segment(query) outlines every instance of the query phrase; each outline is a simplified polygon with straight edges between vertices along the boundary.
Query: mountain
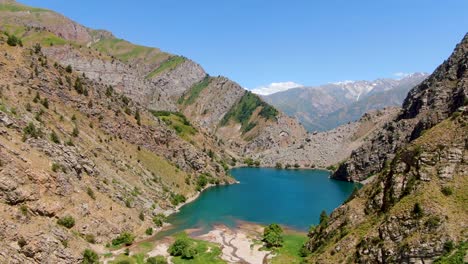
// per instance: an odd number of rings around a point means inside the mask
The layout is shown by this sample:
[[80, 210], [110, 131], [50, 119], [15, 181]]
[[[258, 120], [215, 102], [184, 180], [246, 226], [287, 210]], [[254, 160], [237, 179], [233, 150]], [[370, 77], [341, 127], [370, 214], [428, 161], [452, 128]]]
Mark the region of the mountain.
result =
[[424, 73], [414, 73], [397, 80], [393, 79], [378, 79], [374, 81], [348, 81], [332, 83], [315, 87], [306, 87], [296, 88], [262, 97], [269, 103], [291, 116], [295, 117], [310, 131], [322, 131], [329, 130], [352, 121], [356, 121], [365, 113], [371, 110], [381, 109], [390, 106], [400, 106], [407, 94], [409, 90], [424, 80], [428, 75]]
[[404, 102], [402, 111], [352, 154], [350, 159], [339, 167], [332, 177], [344, 180], [358, 180], [367, 179], [367, 184], [360, 190], [356, 190], [347, 202], [332, 212], [330, 216], [322, 215], [320, 225], [310, 230], [308, 242], [304, 245], [310, 254], [307, 260], [312, 263], [466, 263], [466, 237], [468, 212], [465, 207], [468, 185], [467, 177], [468, 133], [468, 33], [448, 59], [441, 65], [424, 81], [410, 91]]
[[166, 216], [210, 186], [236, 183], [226, 172], [232, 166], [242, 164], [244, 155], [275, 147], [286, 146], [307, 134], [304, 128], [298, 123], [227, 78], [208, 76], [198, 64], [184, 57], [170, 54], [154, 48], [139, 46], [115, 37], [108, 31], [89, 29], [53, 11], [25, 6], [11, 0], [0, 0], [0, 120], [0, 263], [79, 263], [83, 258], [83, 251], [88, 247], [104, 255], [104, 245], [114, 245], [136, 239], [145, 239], [149, 228], [160, 230]]
[[[216, 136], [235, 150], [233, 155], [241, 156], [248, 152], [254, 152], [278, 145], [286, 145], [305, 134], [303, 127], [295, 121], [262, 101], [258, 96], [248, 93], [236, 83], [226, 78], [208, 76], [201, 66], [187, 58], [167, 53], [158, 49], [136, 45], [115, 37], [110, 32], [86, 28], [54, 12], [42, 9], [28, 7], [9, 0], [3, 0], [1, 23], [3, 31], [11, 32], [22, 38], [24, 43], [30, 45], [40, 42], [44, 54], [65, 66], [70, 65], [76, 70], [92, 80], [111, 86], [118, 92], [122, 93], [145, 108], [156, 111], [184, 112], [192, 123], [205, 132]], [[215, 98], [207, 105], [200, 101], [205, 97], [198, 97], [207, 91], [226, 91], [223, 96]], [[191, 100], [183, 101], [183, 96], [189, 96]], [[229, 119], [224, 117], [228, 112], [232, 113]], [[196, 115], [191, 113], [196, 107]]]

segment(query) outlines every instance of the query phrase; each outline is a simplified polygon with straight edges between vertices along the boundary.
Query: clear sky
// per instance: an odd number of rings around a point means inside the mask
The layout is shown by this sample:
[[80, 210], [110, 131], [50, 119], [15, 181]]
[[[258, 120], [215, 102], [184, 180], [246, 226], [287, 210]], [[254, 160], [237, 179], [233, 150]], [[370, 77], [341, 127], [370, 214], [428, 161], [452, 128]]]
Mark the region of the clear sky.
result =
[[407, 73], [420, 71], [431, 72], [445, 59], [449, 56], [455, 46], [468, 31], [468, 0], [254, 0], [83, 0], [75, 1], [53, 0], [19, 0], [25, 4], [52, 9], [61, 13], [88, 27], [110, 30], [118, 37], [140, 44], [157, 47], [169, 52], [186, 56], [201, 64], [210, 75], [225, 75], [250, 89], [276, 82], [292, 82], [307, 85], [314, 85], [343, 80], [369, 80], [381, 77], [395, 77], [397, 73]]

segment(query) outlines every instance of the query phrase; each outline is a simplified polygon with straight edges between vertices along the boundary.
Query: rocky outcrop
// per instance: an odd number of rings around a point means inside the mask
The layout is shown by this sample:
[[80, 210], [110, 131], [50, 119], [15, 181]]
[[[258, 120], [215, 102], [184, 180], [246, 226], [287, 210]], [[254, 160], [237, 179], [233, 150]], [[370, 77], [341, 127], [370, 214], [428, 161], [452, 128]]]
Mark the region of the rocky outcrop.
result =
[[385, 125], [384, 129], [373, 137], [365, 144], [353, 152], [349, 160], [340, 166], [338, 170], [333, 174], [333, 178], [342, 180], [353, 181], [357, 181], [362, 180], [371, 175], [376, 173], [383, 168], [386, 161], [391, 160], [396, 151], [417, 138], [425, 131], [448, 117], [467, 102], [468, 94], [468, 35], [466, 35], [460, 44], [458, 44], [450, 58], [437, 68], [435, 72], [418, 86], [412, 89], [405, 100], [402, 114], [397, 117], [393, 120]]
[[298, 166], [302, 168], [326, 168], [337, 164], [347, 159], [351, 153], [365, 142], [369, 138], [382, 129], [385, 123], [399, 115], [400, 109], [395, 107], [381, 110], [372, 111], [365, 114], [359, 121], [347, 124], [326, 132], [309, 133], [304, 137], [298, 137], [297, 141], [285, 146], [279, 145], [273, 145], [263, 151], [252, 156], [255, 160], [260, 160], [263, 166], [274, 167], [279, 163], [282, 167], [289, 167]]
[[468, 216], [466, 210], [460, 210], [464, 203], [458, 197], [464, 193], [467, 187], [468, 165], [467, 161], [468, 153], [467, 137], [468, 111], [464, 109], [459, 111], [456, 117], [447, 119], [427, 131], [420, 137], [398, 152], [379, 174], [358, 192], [353, 195], [352, 199], [334, 211], [328, 221], [322, 223], [309, 234], [310, 239], [306, 247], [315, 254], [309, 260], [313, 263], [432, 263], [437, 258], [445, 254], [451, 255], [454, 246], [465, 241], [468, 224], [465, 220]]

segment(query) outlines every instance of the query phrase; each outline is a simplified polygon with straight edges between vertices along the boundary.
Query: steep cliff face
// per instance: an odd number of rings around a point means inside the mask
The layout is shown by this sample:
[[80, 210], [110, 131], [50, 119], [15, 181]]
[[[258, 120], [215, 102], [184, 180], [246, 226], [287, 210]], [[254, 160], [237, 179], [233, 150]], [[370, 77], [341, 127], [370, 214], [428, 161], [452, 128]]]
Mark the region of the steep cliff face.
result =
[[451, 57], [446, 61], [424, 82], [410, 92], [404, 104], [402, 112], [392, 121], [386, 124], [385, 129], [373, 136], [371, 140], [353, 153], [350, 160], [341, 166], [333, 176], [341, 179], [356, 180], [364, 179], [369, 174], [375, 174], [363, 188], [352, 195], [346, 203], [338, 208], [318, 226], [309, 233], [310, 239], [306, 245], [311, 254], [308, 260], [312, 263], [433, 263], [438, 257], [463, 259], [466, 253], [467, 224], [468, 212], [465, 205], [468, 191], [468, 113], [467, 104], [468, 34], [457, 47]]
[[[429, 130], [398, 152], [393, 159], [389, 160], [384, 169], [369, 183], [351, 197], [350, 201], [341, 206], [332, 213], [330, 217], [309, 233], [310, 240], [305, 245], [312, 253], [308, 260], [312, 263], [432, 263], [436, 259], [444, 255], [451, 256], [457, 251], [457, 247], [466, 241], [468, 229], [468, 211], [465, 206], [468, 187], [468, 128], [468, 110], [464, 108]], [[459, 253], [463, 258], [466, 249], [461, 248]]]
[[[190, 134], [184, 135], [166, 120], [176, 121], [176, 117], [156, 117], [139, 104], [108, 86], [83, 76], [83, 73], [63, 67], [36, 47], [12, 47], [6, 44], [6, 37], [2, 34], [0, 40], [0, 126], [0, 263], [79, 263], [84, 248], [92, 248], [102, 251], [102, 247], [123, 232], [131, 232], [139, 239], [145, 238], [144, 230], [149, 227], [158, 228], [152, 219], [156, 214], [172, 212], [183, 199], [197, 194], [197, 182], [202, 173], [213, 184], [233, 183], [233, 179], [226, 175], [220, 162], [221, 154], [212, 157], [202, 151], [203, 146], [217, 153], [222, 153], [215, 139], [192, 129]], [[69, 216], [73, 219], [74, 224], [68, 228], [60, 225], [58, 220]]]
[[466, 35], [460, 44], [458, 44], [450, 58], [437, 68], [434, 73], [418, 86], [411, 90], [403, 105], [403, 113], [390, 122], [386, 124], [384, 129], [372, 138], [360, 148], [353, 152], [349, 160], [340, 166], [333, 176], [336, 179], [357, 181], [362, 180], [377, 172], [383, 168], [386, 161], [391, 160], [398, 149], [417, 138], [425, 131], [448, 117], [460, 107], [466, 104], [468, 96], [468, 35]]
[[308, 133], [306, 137], [299, 138], [291, 144], [286, 146], [275, 145], [252, 156], [256, 160], [261, 160], [263, 165], [273, 167], [277, 166], [286, 167], [291, 167], [298, 166], [306, 168], [331, 168], [347, 159], [351, 153], [380, 131], [387, 122], [395, 118], [400, 112], [400, 108], [394, 107], [380, 110], [371, 111], [355, 122], [347, 124], [326, 132]]

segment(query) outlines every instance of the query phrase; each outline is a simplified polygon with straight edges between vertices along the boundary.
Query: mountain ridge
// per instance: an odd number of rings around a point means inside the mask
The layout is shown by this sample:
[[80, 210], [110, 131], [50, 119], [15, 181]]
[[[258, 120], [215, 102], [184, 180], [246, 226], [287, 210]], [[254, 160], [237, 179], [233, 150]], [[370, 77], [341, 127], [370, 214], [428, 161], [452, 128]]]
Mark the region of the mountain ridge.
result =
[[428, 76], [424, 73], [414, 73], [400, 79], [379, 78], [373, 81], [350, 81], [330, 83], [319, 86], [295, 88], [263, 97], [266, 101], [284, 111], [289, 115], [297, 118], [306, 126], [309, 131], [322, 131], [332, 129], [340, 125], [357, 120], [367, 111], [379, 109], [390, 106], [400, 106], [407, 92], [414, 86]]

